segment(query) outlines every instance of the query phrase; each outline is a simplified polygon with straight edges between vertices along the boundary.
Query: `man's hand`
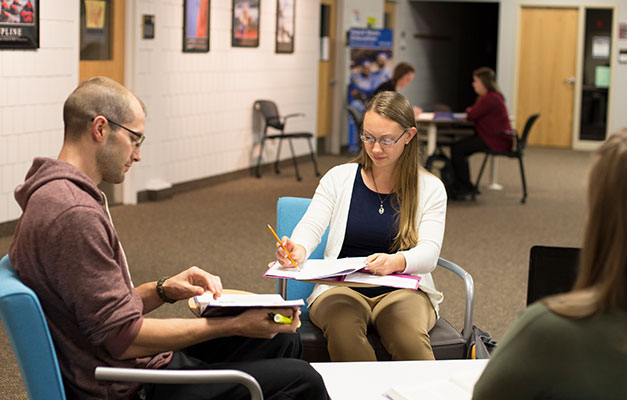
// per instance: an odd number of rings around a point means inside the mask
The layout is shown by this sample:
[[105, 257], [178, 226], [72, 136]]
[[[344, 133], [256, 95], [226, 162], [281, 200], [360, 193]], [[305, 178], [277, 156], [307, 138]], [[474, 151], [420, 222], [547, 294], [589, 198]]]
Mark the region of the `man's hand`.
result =
[[163, 288], [166, 295], [169, 299], [176, 300], [184, 300], [192, 297], [196, 295], [201, 295], [206, 291], [213, 293], [215, 299], [221, 296], [223, 288], [220, 278], [205, 271], [195, 266], [193, 266], [188, 269], [178, 274], [167, 279], [163, 284]]
[[[299, 317], [301, 313], [298, 308], [290, 309], [286, 309], [252, 308], [242, 313], [235, 317], [237, 329], [236, 335], [253, 338], [271, 339], [279, 333], [295, 333], [300, 321]], [[284, 324], [276, 323], [269, 317], [268, 313], [279, 313], [292, 319], [292, 324]]]
[[404, 256], [398, 253], [394, 254], [376, 253], [367, 257], [365, 261], [369, 264], [364, 268], [375, 275], [387, 275], [404, 271], [406, 267], [406, 261]]

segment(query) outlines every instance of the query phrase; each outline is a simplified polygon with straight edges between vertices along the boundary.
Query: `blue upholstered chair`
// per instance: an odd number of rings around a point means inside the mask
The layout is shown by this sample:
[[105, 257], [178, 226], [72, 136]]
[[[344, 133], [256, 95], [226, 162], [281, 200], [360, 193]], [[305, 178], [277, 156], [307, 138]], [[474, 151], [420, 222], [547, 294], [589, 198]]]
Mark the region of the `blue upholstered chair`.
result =
[[[435, 326], [429, 333], [434, 354], [436, 359], [459, 359], [466, 358], [467, 351], [466, 347], [472, 333], [472, 319], [474, 299], [474, 284], [471, 275], [457, 265], [440, 257], [438, 266], [446, 269], [463, 279], [466, 295], [464, 326], [460, 332], [444, 318], [439, 318]], [[309, 321], [306, 305], [301, 316], [302, 324], [300, 331], [303, 344], [303, 359], [312, 362], [319, 362], [330, 361], [327, 349], [326, 341], [321, 330]], [[280, 197], [277, 204], [277, 233], [279, 237], [286, 236], [291, 236], [293, 230], [304, 214], [312, 199], [291, 197]], [[277, 291], [286, 299], [306, 299], [312, 291], [314, 285], [308, 282], [293, 280], [277, 279]], [[376, 332], [368, 330], [368, 338], [375, 351], [378, 360], [389, 360], [390, 356], [382, 345]], [[320, 244], [309, 257], [313, 259], [323, 259], [328, 233], [328, 228]]]
[[[21, 282], [8, 257], [4, 256], [0, 262], [0, 319], [7, 333], [19, 365], [24, 384], [30, 400], [65, 400], [66, 397], [55, 350], [43, 311], [35, 293]], [[98, 367], [95, 372], [96, 379], [111, 381], [124, 381], [148, 383], [198, 383], [231, 382], [244, 384], [250, 390], [252, 399], [264, 399], [259, 385], [253, 377], [241, 371], [233, 370], [207, 371], [174, 371], [120, 368]]]

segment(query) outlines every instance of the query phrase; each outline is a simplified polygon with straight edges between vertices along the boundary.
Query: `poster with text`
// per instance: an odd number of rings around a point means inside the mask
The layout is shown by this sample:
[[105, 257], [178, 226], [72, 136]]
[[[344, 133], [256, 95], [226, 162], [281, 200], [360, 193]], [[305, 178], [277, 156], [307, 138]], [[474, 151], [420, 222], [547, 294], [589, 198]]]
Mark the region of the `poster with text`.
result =
[[294, 36], [295, 28], [294, 30], [295, 16], [295, 0], [277, 0], [277, 15], [276, 38], [276, 53], [293, 53], [294, 49]]
[[184, 21], [183, 52], [209, 52], [209, 28], [210, 6], [209, 0], [184, 0]]
[[23, 0], [16, 0], [10, 1], [4, 0], [0, 2], [0, 48], [19, 49], [34, 49], [39, 48], [39, 1]]
[[233, 0], [232, 21], [232, 47], [257, 47], [259, 44], [259, 20], [260, 0]]

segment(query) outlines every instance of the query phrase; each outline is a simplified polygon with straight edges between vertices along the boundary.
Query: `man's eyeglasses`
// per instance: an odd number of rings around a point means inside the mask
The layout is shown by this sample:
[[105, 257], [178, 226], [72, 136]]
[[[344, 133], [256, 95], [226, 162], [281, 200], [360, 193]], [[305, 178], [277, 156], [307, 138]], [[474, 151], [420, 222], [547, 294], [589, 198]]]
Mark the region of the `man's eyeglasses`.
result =
[[[132, 142], [135, 147], [139, 148], [145, 140], [145, 136], [142, 134], [132, 130], [124, 126], [105, 117], [106, 118], [108, 122], [125, 130], [134, 135]], [[96, 117], [95, 117], [91, 119], [92, 123]]]
[[377, 139], [370, 135], [366, 133], [361, 133], [360, 137], [363, 143], [368, 144], [373, 144], [377, 142], [383, 147], [389, 147], [395, 144], [402, 138], [409, 128], [406, 128], [398, 138], [394, 140], [390, 138], [383, 138]]

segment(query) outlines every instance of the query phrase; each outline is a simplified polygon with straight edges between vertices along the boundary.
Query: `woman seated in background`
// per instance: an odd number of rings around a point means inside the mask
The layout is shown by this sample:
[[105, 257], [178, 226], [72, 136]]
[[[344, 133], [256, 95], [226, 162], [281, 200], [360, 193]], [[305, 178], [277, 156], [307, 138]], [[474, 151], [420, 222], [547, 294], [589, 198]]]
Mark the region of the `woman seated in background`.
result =
[[513, 141], [513, 137], [503, 132], [511, 131], [508, 113], [503, 96], [497, 84], [494, 71], [486, 66], [474, 70], [472, 86], [478, 97], [475, 103], [466, 109], [467, 119], [474, 122], [475, 135], [464, 138], [454, 143], [451, 147], [451, 160], [455, 175], [454, 199], [463, 200], [466, 195], [474, 193], [475, 188], [471, 181], [467, 157], [474, 153], [489, 150], [500, 152], [511, 152]]
[[572, 292], [546, 298], [530, 306], [509, 330], [497, 348], [474, 389], [474, 399], [627, 399], [627, 180], [624, 175], [627, 170], [627, 128], [609, 138], [598, 152], [588, 178], [588, 214], [577, 278]]
[[[376, 275], [402, 273], [420, 276], [420, 288], [415, 290], [384, 287], [352, 288], [317, 284], [308, 300], [311, 321], [323, 331], [328, 343], [328, 352], [332, 361], [376, 361], [376, 355], [366, 336], [367, 328], [372, 325], [377, 331], [383, 344], [393, 360], [434, 359], [428, 333], [436, 323], [438, 306], [443, 295], [436, 290], [431, 274], [437, 264], [444, 232], [447, 198], [442, 182], [422, 168], [419, 161], [420, 153], [415, 119], [411, 104], [406, 98], [396, 92], [384, 91], [375, 96], [367, 105], [360, 137], [362, 142], [361, 152], [353, 162], [334, 167], [321, 179], [308, 210], [295, 228], [291, 238], [283, 237], [282, 242], [296, 262], [304, 262], [319, 243], [328, 225], [330, 229], [324, 258], [367, 257], [367, 270]], [[285, 267], [292, 265], [288, 256], [277, 244], [277, 259]]]
[[[384, 82], [375, 89], [371, 97], [373, 97], [380, 92], [385, 91], [397, 91], [405, 88], [413, 81], [415, 74], [415, 70], [411, 65], [405, 62], [400, 62], [394, 69], [393, 74], [391, 79]], [[415, 117], [417, 117], [423, 110], [415, 106], [413, 108]]]

